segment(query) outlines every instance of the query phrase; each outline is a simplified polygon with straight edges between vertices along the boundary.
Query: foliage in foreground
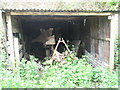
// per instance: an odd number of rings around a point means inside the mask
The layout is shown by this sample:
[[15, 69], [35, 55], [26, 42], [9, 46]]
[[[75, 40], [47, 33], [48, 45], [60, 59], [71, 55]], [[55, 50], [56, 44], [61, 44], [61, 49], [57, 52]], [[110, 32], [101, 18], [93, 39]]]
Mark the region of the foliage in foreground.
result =
[[23, 59], [21, 63], [22, 65], [14, 70], [15, 71], [10, 70], [6, 62], [6, 65], [8, 67], [4, 67], [5, 65], [2, 64], [4, 63], [0, 61], [0, 87], [7, 88], [17, 88], [22, 87], [20, 88], [24, 87], [28, 88], [29, 87], [36, 87], [40, 85], [36, 83], [38, 82], [36, 81], [39, 81], [40, 77], [39, 79], [39, 74], [37, 72], [38, 68], [35, 61], [31, 60], [33, 61], [28, 61], [29, 62], [25, 63], [26, 61], [24, 60]]
[[116, 38], [115, 47], [115, 51], [114, 60], [114, 64], [115, 68], [118, 68], [120, 64], [120, 59], [119, 61], [120, 55], [120, 36], [118, 36], [117, 40]]
[[110, 71], [101, 67], [98, 67], [94, 68], [90, 65], [92, 64], [88, 64], [87, 59], [84, 57], [83, 59], [77, 60], [73, 60], [73, 61], [68, 63], [64, 65], [60, 64], [54, 65], [45, 69], [42, 74], [42, 80], [39, 82], [42, 83], [41, 87], [52, 87], [57, 88], [57, 87], [61, 88], [61, 87], [63, 88], [65, 87], [70, 88], [68, 87], [72, 88], [74, 87], [78, 88], [76, 87], [83, 88], [93, 88], [91, 87], [108, 88], [117, 87], [118, 85], [118, 79], [117, 79], [118, 77], [116, 72], [110, 73], [112, 72], [108, 72]]
[[90, 88], [94, 87], [105, 88], [112, 88], [110, 87], [117, 88], [118, 86], [118, 76], [117, 72], [112, 72], [114, 73], [109, 72], [109, 70], [99, 67], [93, 68], [90, 63], [89, 65], [87, 61], [88, 60], [85, 56], [81, 59], [77, 60], [73, 60], [69, 57], [67, 57], [67, 64], [65, 64], [55, 63], [54, 65], [50, 66], [46, 66], [44, 70], [42, 70], [42, 73], [38, 73], [38, 67], [34, 59], [32, 56], [31, 61], [27, 61], [23, 60], [22, 61], [20, 67], [16, 68], [15, 71], [9, 70], [7, 66], [7, 63], [3, 63], [2, 59], [1, 61], [0, 59], [0, 87], [3, 88], [41, 88], [70, 88], [68, 87], [75, 88]]

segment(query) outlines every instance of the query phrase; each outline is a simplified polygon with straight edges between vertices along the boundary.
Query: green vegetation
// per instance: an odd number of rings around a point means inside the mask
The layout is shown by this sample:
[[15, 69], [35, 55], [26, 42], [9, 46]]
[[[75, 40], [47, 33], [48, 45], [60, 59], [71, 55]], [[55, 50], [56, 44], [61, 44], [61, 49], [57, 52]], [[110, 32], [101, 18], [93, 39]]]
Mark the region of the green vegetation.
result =
[[18, 68], [17, 68], [13, 71], [10, 69], [9, 68], [8, 64], [1, 60], [0, 61], [0, 87], [3, 88], [33, 88], [31, 87], [38, 88], [51, 88], [49, 87], [56, 88], [79, 88], [90, 88], [94, 87], [105, 88], [117, 88], [118, 86], [118, 72], [109, 72], [109, 70], [101, 67], [96, 67], [94, 68], [88, 63], [89, 59], [90, 58], [84, 57], [82, 59], [76, 60], [72, 60], [71, 56], [66, 58], [67, 62], [66, 64], [63, 64], [56, 62], [51, 66], [45, 66], [45, 70], [44, 68], [41, 72], [38, 72], [38, 67], [35, 61], [37, 60], [33, 57], [31, 57], [31, 61], [22, 60]]
[[[15, 68], [15, 70], [10, 69], [9, 64], [9, 60], [4, 51], [5, 50], [1, 51], [0, 52], [0, 89], [3, 88], [96, 88], [118, 88], [118, 72], [117, 70], [112, 72], [108, 71], [110, 70], [105, 68], [99, 67], [92, 67], [91, 63], [90, 65], [89, 63], [90, 59], [88, 57], [84, 56], [83, 58], [74, 60], [73, 57], [76, 58], [78, 58], [72, 52], [72, 59], [70, 55], [64, 59], [68, 62], [65, 64], [64, 64], [56, 62], [55, 61], [53, 65], [49, 65], [45, 66], [43, 70], [39, 71], [38, 70], [39, 67], [38, 66], [36, 63], [36, 58], [32, 56], [30, 59], [32, 61], [27, 61], [23, 59], [18, 66], [18, 67]], [[3, 40], [4, 39], [0, 39], [2, 42]]]
[[58, 88], [56, 87], [63, 88], [65, 87], [70, 88], [68, 87], [72, 88], [75, 87], [84, 88], [101, 87], [101, 88], [106, 87], [108, 88], [113, 87], [117, 87], [118, 83], [117, 77], [117, 73], [115, 72], [111, 73], [106, 69], [101, 68], [103, 67], [99, 67], [93, 68], [90, 63], [89, 65], [87, 61], [88, 59], [85, 57], [82, 58], [84, 59], [74, 60], [64, 65], [60, 64], [57, 64], [45, 69], [42, 74], [42, 80], [39, 82], [42, 83], [41, 87], [51, 87]]
[[119, 59], [120, 55], [120, 38], [119, 36], [116, 40], [115, 45], [115, 51], [114, 62], [115, 68], [119, 68], [118, 67], [120, 63]]

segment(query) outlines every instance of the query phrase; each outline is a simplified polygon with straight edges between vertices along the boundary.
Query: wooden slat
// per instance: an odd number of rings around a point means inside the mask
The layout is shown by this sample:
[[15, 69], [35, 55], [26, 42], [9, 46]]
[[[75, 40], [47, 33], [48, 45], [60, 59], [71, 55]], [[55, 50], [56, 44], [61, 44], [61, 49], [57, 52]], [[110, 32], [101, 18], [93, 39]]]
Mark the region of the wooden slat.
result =
[[119, 27], [118, 22], [118, 14], [114, 14], [112, 17], [111, 21], [110, 32], [110, 59], [109, 63], [110, 65], [110, 69], [113, 70], [114, 68], [114, 58], [115, 50], [114, 52], [115, 48], [115, 40], [117, 35], [115, 36], [116, 33], [118, 33], [118, 25]]
[[111, 12], [103, 12], [105, 13], [101, 12], [103, 13], [92, 12], [88, 13], [90, 12], [11, 12], [11, 15], [62, 15], [75, 16], [79, 16], [77, 15], [84, 16], [108, 16], [112, 14]]
[[97, 67], [95, 66], [101, 66], [105, 68], [106, 66], [107, 68], [110, 67], [109, 64], [108, 64], [105, 62], [96, 58], [86, 50], [85, 49], [85, 54], [90, 58], [90, 62], [93, 66]]
[[15, 61], [14, 48], [13, 35], [12, 27], [11, 16], [9, 15], [6, 16], [7, 24], [8, 34], [8, 38], [10, 46], [10, 64], [13, 69], [15, 68]]
[[16, 63], [19, 64], [20, 60], [19, 47], [19, 41], [17, 37], [14, 37], [14, 47], [15, 55], [16, 59], [15, 57], [16, 61]]

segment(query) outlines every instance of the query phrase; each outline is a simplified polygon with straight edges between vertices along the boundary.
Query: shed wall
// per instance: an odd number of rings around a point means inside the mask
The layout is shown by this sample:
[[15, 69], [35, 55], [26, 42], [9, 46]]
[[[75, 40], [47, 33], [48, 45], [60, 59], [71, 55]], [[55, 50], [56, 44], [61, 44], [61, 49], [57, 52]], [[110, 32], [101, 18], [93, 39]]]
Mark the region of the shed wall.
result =
[[110, 32], [111, 30], [110, 37], [110, 64], [109, 62], [111, 70], [114, 68], [114, 61], [115, 47], [115, 42], [118, 37], [119, 21], [118, 22], [119, 18], [119, 14], [118, 13], [114, 13], [111, 18], [111, 23], [110, 30], [111, 28]]
[[12, 24], [13, 34], [14, 48], [15, 58], [18, 60], [20, 60], [22, 57], [25, 51], [24, 48], [24, 44], [22, 30], [21, 23], [20, 19], [16, 16], [12, 16]]
[[[118, 20], [119, 17], [120, 19], [120, 15], [118, 13], [117, 15], [113, 15], [111, 22], [112, 23], [110, 28], [110, 20], [108, 20], [108, 17], [93, 17], [87, 20], [89, 21], [86, 21], [90, 23], [86, 23], [85, 31], [83, 31], [84, 35], [85, 35], [84, 42], [86, 43], [85, 47], [86, 49], [92, 57], [96, 59], [96, 62], [99, 61], [102, 63], [104, 63], [104, 62], [108, 64], [108, 63], [112, 63], [108, 60], [110, 60], [110, 56], [113, 58], [114, 54], [113, 53], [115, 52], [112, 52], [111, 56], [110, 54], [110, 50], [113, 51], [113, 49], [110, 49], [110, 44], [112, 48], [113, 47], [114, 47], [113, 43], [115, 39], [112, 39], [113, 38], [115, 38], [112, 36], [119, 34], [117, 33], [116, 32], [118, 30], [118, 26], [116, 28], [115, 33], [114, 35], [114, 33], [110, 35], [114, 30], [114, 26], [119, 25]], [[15, 19], [17, 18], [12, 18], [13, 34], [14, 36], [14, 33], [23, 33], [21, 32], [19, 31], [23, 31], [21, 29], [19, 20]], [[17, 48], [19, 48], [18, 52], [21, 54], [19, 57], [22, 57], [23, 53], [22, 51], [22, 53], [19, 51], [23, 50], [24, 52], [22, 45], [24, 45], [19, 42], [19, 39], [22, 39], [20, 38], [16, 38], [16, 35], [14, 38], [14, 43], [15, 45], [15, 40], [17, 40], [19, 46]], [[14, 53], [16, 54], [16, 50]], [[16, 56], [17, 58], [18, 53]], [[109, 40], [111, 39], [111, 41]], [[112, 41], [112, 43], [110, 42]], [[13, 47], [15, 48], [17, 47]]]
[[109, 66], [106, 64], [109, 64], [110, 54], [110, 22], [107, 17], [93, 17], [92, 20], [89, 20], [90, 24], [89, 26], [90, 28], [89, 33], [90, 31], [90, 36], [88, 33], [88, 38], [90, 38], [89, 41], [90, 41], [89, 45], [90, 43], [90, 48], [88, 48], [90, 49], [86, 48], [87, 52], [87, 55], [89, 52], [89, 54], [94, 61], [92, 62], [96, 65], [101, 65], [103, 63], [102, 67], [103, 66], [107, 66], [105, 65]]

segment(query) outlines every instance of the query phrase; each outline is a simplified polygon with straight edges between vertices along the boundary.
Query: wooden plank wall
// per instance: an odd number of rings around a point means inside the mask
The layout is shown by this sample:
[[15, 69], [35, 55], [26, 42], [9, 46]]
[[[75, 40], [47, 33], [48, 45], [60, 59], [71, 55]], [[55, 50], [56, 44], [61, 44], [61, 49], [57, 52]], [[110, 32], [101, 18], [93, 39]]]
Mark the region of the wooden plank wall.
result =
[[[23, 49], [23, 42], [22, 31], [21, 33], [22, 29], [21, 31], [22, 27], [21, 29], [21, 23], [20, 19], [16, 16], [12, 16], [12, 20], [13, 34], [14, 42], [14, 46], [15, 52], [14, 50], [16, 60], [20, 61], [21, 57], [22, 58], [24, 50]], [[22, 44], [21, 42], [22, 40]], [[16, 35], [17, 35], [17, 36], [16, 37]]]
[[113, 13], [112, 18], [111, 16], [111, 21], [110, 30], [111, 28], [110, 37], [110, 63], [109, 63], [111, 67], [110, 66], [111, 70], [114, 68], [114, 61], [115, 47], [115, 42], [118, 37], [119, 21], [118, 22], [119, 17], [119, 13]]
[[15, 58], [14, 51], [14, 47], [13, 34], [12, 25], [11, 16], [8, 14], [6, 17], [7, 24], [8, 38], [8, 47], [9, 45], [8, 50], [10, 57], [10, 65], [13, 70], [15, 67]]
[[98, 36], [99, 46], [98, 50], [99, 56], [99, 60], [102, 60], [104, 62], [109, 63], [110, 55], [110, 20], [109, 22], [108, 17], [99, 17], [99, 32], [98, 30], [99, 33], [98, 34], [99, 38]]
[[90, 22], [90, 36], [89, 34], [90, 39], [89, 44], [90, 42], [90, 50], [88, 50], [89, 52], [92, 56], [93, 57], [101, 62], [101, 61], [105, 63], [107, 63], [104, 65], [108, 64], [109, 63], [110, 55], [110, 22], [107, 17], [94, 17], [89, 20]]

